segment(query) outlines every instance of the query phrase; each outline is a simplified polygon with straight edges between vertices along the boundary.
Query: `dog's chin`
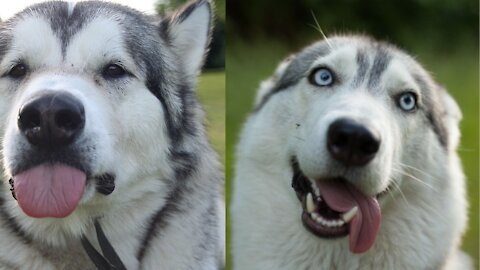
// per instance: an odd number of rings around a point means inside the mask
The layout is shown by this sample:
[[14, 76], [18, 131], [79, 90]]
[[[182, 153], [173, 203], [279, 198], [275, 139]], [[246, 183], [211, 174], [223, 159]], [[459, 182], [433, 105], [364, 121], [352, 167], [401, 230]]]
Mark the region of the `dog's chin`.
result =
[[292, 186], [302, 206], [303, 210], [301, 220], [305, 228], [314, 235], [321, 238], [330, 239], [349, 237], [350, 249], [353, 253], [362, 253], [367, 251], [373, 244], [379, 228], [381, 215], [379, 205], [377, 200], [387, 192], [388, 188], [374, 196], [369, 196], [365, 195], [351, 184], [344, 177], [334, 177], [311, 180], [306, 177], [301, 170], [296, 159], [292, 158], [292, 165], [293, 173], [292, 182]]

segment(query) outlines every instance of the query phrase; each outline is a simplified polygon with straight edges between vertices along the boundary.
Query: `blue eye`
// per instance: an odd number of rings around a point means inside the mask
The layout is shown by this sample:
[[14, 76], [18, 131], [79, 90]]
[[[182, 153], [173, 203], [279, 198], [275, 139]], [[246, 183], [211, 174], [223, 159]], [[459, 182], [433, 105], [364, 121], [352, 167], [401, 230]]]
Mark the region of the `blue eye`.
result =
[[334, 78], [332, 73], [329, 69], [325, 68], [317, 68], [312, 71], [309, 77], [309, 81], [314, 85], [319, 86], [329, 86], [333, 84]]
[[407, 112], [409, 112], [414, 111], [417, 107], [417, 99], [416, 95], [412, 92], [406, 92], [399, 95], [397, 101], [399, 107], [403, 110]]

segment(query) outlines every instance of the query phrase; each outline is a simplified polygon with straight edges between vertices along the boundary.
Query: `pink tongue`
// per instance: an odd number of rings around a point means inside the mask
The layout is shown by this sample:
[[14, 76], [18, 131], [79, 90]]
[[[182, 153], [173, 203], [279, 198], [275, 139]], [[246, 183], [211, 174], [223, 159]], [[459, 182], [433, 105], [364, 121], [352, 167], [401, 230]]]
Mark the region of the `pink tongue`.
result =
[[40, 165], [18, 174], [14, 176], [14, 188], [17, 200], [23, 211], [28, 215], [35, 218], [50, 217], [62, 218], [67, 216], [73, 212], [81, 198], [84, 191], [86, 180], [86, 174], [80, 170], [64, 165], [56, 164], [54, 165]]
[[320, 189], [320, 193], [329, 207], [336, 211], [344, 213], [356, 206], [358, 206], [358, 211], [357, 213], [350, 222], [349, 235], [349, 243], [351, 252], [356, 253], [366, 252], [374, 243], [380, 226], [381, 213], [378, 201], [373, 197], [368, 197], [363, 194], [352, 185], [342, 181], [318, 181], [317, 183]]

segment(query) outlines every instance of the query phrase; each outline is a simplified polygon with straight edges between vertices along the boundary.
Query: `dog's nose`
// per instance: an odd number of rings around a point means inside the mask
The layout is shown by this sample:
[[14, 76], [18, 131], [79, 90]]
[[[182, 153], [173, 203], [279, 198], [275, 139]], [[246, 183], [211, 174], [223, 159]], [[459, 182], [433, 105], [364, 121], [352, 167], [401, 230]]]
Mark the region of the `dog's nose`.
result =
[[337, 160], [348, 166], [361, 166], [366, 164], [373, 159], [379, 148], [381, 143], [380, 134], [374, 129], [365, 127], [365, 126], [351, 119], [343, 118], [335, 121], [329, 126], [327, 137], [327, 147], [332, 157]]
[[76, 137], [81, 133], [85, 125], [85, 117], [84, 108], [81, 102], [72, 95], [65, 92], [59, 93], [50, 93], [41, 95], [30, 100], [21, 107], [18, 117], [18, 126], [20, 130], [31, 144], [41, 147], [59, 147], [71, 144]]

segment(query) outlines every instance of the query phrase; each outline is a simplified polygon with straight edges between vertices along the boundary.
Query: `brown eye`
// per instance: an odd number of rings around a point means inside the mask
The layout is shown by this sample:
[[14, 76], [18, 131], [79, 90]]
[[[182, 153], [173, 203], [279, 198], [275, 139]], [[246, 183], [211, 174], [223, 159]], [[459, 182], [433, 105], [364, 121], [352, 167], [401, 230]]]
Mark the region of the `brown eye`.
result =
[[17, 64], [11, 68], [7, 75], [12, 78], [17, 79], [21, 78], [25, 76], [28, 70], [27, 66], [25, 64], [19, 63], [21, 64]]
[[114, 79], [123, 77], [127, 75], [127, 71], [124, 68], [117, 64], [109, 64], [103, 69], [102, 74], [104, 78], [109, 79]]

